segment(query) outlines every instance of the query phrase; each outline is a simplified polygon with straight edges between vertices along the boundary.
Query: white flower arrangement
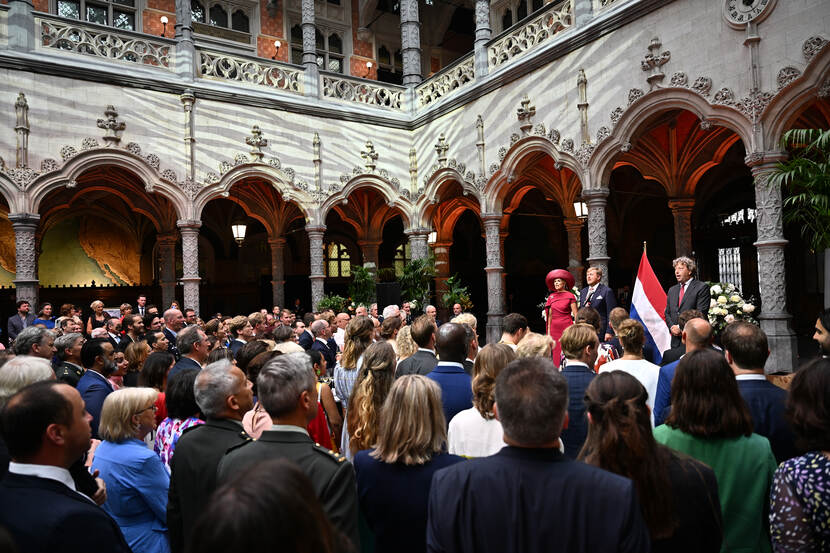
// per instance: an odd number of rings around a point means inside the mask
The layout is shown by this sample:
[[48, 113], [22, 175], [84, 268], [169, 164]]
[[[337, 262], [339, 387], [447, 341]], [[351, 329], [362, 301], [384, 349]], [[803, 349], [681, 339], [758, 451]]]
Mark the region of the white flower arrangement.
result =
[[739, 290], [732, 283], [717, 283], [709, 282], [710, 296], [710, 308], [708, 314], [708, 319], [716, 333], [720, 333], [727, 325], [735, 321], [745, 321], [757, 325], [758, 321], [750, 315], [757, 309], [754, 305], [744, 300]]

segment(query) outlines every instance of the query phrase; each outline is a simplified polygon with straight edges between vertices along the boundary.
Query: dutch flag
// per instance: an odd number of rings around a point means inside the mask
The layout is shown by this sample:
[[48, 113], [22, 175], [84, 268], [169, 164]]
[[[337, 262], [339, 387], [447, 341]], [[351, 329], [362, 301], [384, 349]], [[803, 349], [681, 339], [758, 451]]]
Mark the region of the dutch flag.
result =
[[671, 348], [671, 336], [664, 317], [667, 301], [667, 297], [650, 265], [645, 250], [642, 255], [632, 296], [630, 317], [641, 322], [644, 326], [646, 342], [652, 345], [655, 352], [655, 358], [650, 361], [658, 365], [662, 359], [662, 352]]

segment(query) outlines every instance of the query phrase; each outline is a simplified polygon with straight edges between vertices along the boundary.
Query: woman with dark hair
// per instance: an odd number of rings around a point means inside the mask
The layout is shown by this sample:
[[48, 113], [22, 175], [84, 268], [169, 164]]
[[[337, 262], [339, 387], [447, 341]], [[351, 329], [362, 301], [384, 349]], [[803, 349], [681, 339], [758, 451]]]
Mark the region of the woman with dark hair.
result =
[[665, 423], [654, 430], [655, 439], [660, 443], [693, 457], [711, 467], [715, 472], [723, 517], [724, 537], [721, 551], [771, 551], [766, 515], [768, 510], [770, 486], [777, 464], [767, 439], [753, 432], [751, 415], [738, 389], [733, 372], [722, 355], [711, 349], [689, 352], [681, 359], [672, 382], [671, 397], [672, 409]]
[[352, 456], [358, 451], [372, 447], [376, 441], [379, 424], [380, 411], [395, 378], [396, 354], [391, 344], [387, 342], [378, 342], [369, 346], [364, 353], [363, 360], [353, 392], [349, 400], [347, 422], [350, 434], [349, 440]]
[[30, 324], [35, 325], [42, 325], [48, 329], [54, 329], [55, 325], [55, 318], [53, 315], [53, 308], [52, 304], [48, 302], [43, 302], [38, 311], [37, 318]]
[[446, 424], [441, 398], [441, 390], [437, 383], [421, 375], [405, 375], [395, 380], [381, 409], [378, 428], [373, 450], [364, 450], [357, 453], [354, 461], [361, 510], [370, 528], [376, 535], [375, 550], [379, 553], [422, 553], [426, 551], [426, 530], [429, 492], [433, 476], [438, 470], [463, 461], [462, 457], [446, 453]]
[[175, 363], [175, 358], [172, 354], [166, 352], [154, 352], [147, 356], [138, 378], [138, 385], [141, 387], [149, 387], [154, 389], [159, 393], [156, 402], [156, 420], [158, 424], [167, 417], [167, 411], [165, 401], [165, 392], [167, 381], [167, 374]]
[[165, 401], [167, 416], [158, 427], [153, 450], [158, 454], [169, 474], [171, 473], [170, 464], [178, 440], [184, 430], [193, 426], [204, 424], [194, 394], [194, 381], [201, 370], [194, 368], [177, 371], [166, 384]]
[[276, 550], [315, 553], [330, 553], [343, 550], [343, 545], [349, 541], [342, 538], [327, 519], [307, 475], [289, 460], [279, 459], [256, 464], [216, 490], [196, 521], [187, 549], [187, 553], [226, 553], [230, 551], [243, 551], [247, 553], [270, 553]]
[[786, 412], [796, 436], [796, 445], [805, 454], [783, 462], [775, 473], [771, 495], [770, 524], [773, 546], [775, 552], [830, 551], [830, 493], [827, 488], [830, 481], [830, 360], [820, 357], [796, 372], [790, 386]]
[[125, 357], [128, 363], [127, 373], [123, 379], [125, 387], [134, 387], [138, 386], [138, 380], [145, 361], [150, 353], [150, 348], [146, 341], [140, 341], [129, 344], [125, 350]]
[[[343, 427], [343, 419], [337, 406], [332, 389], [333, 379], [327, 375], [327, 362], [321, 351], [310, 349], [305, 351], [310, 357], [317, 382], [318, 402], [318, 418], [324, 417], [332, 442], [332, 449], [338, 449], [341, 442], [341, 434]], [[315, 419], [309, 425], [308, 430], [311, 435], [313, 426], [322, 422]]]
[[218, 347], [209, 353], [206, 361], [206, 365], [222, 360], [227, 360], [234, 364], [235, 364], [235, 360], [232, 352], [229, 348], [223, 347]]
[[652, 552], [716, 553], [720, 550], [723, 531], [717, 481], [714, 472], [706, 465], [657, 443], [653, 436], [646, 399], [646, 390], [636, 378], [622, 371], [603, 372], [592, 380], [584, 394], [589, 426], [586, 441], [578, 458], [587, 463], [631, 479], [636, 487], [645, 521], [649, 528], [652, 541]]
[[[347, 419], [348, 404], [363, 361], [363, 354], [372, 342], [374, 331], [374, 324], [368, 316], [357, 316], [348, 323], [345, 332], [343, 354], [334, 369], [334, 379], [336, 394], [343, 407], [343, 418]], [[341, 437], [340, 450], [351, 461], [352, 456], [349, 444], [348, 424], [346, 419]]]
[[[244, 429], [252, 438], [257, 439], [263, 432], [271, 427], [272, 423], [271, 416], [267, 413], [262, 405], [257, 399], [258, 392], [257, 387], [257, 378], [262, 368], [272, 359], [282, 353], [278, 351], [263, 351], [257, 355], [247, 363], [246, 372], [247, 379], [252, 383], [252, 391], [255, 401], [255, 406], [243, 416], [242, 424]], [[239, 351], [241, 353], [248, 344]]]

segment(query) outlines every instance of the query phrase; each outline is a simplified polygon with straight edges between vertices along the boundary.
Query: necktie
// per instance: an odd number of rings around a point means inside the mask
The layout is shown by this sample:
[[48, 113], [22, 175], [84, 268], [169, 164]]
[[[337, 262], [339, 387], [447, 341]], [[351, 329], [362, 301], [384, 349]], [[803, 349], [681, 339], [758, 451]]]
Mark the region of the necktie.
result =
[[686, 283], [682, 283], [684, 284], [681, 284], [681, 288], [679, 294], [678, 306], [681, 304], [684, 296], [684, 294]]

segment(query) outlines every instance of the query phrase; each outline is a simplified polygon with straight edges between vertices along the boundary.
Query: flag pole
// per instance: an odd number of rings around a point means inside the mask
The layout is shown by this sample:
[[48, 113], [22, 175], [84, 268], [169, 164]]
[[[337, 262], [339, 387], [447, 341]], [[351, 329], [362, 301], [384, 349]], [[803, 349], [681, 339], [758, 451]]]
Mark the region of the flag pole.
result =
[[643, 243], [643, 253], [647, 253], [647, 243], [645, 240]]

